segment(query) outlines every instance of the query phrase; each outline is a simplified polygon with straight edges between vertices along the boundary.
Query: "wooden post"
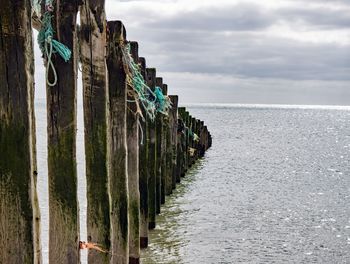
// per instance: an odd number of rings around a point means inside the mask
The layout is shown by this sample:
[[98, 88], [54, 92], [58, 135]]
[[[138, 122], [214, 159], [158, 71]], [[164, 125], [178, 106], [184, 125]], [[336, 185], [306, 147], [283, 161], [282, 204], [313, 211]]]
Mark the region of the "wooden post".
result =
[[[97, 243], [103, 248], [108, 251], [110, 250], [110, 225], [107, 162], [107, 99], [108, 91], [107, 78], [106, 53], [106, 17], [104, 7], [104, 0], [95, 1], [87, 0], [80, 8], [80, 43], [83, 85], [83, 96], [84, 112], [85, 142], [86, 175], [87, 185], [87, 230], [89, 242]], [[109, 263], [110, 256], [94, 250], [89, 250], [88, 259], [90, 263]]]
[[[176, 127], [177, 148], [176, 149], [176, 161], [175, 172], [176, 182], [179, 183], [181, 182], [182, 171], [183, 161], [183, 157], [182, 155], [183, 151], [182, 144], [182, 140], [181, 133], [179, 133], [178, 128], [178, 124]], [[181, 119], [176, 119], [178, 120], [177, 125], [180, 121], [181, 123]]]
[[196, 133], [198, 137], [198, 141], [196, 142], [196, 146], [197, 154], [196, 159], [198, 160], [200, 156], [200, 136], [201, 138], [200, 133], [200, 120], [196, 119]]
[[190, 122], [190, 116], [188, 111], [186, 111], [185, 114], [186, 118], [185, 119], [185, 124], [187, 128], [185, 132], [186, 134], [186, 170], [188, 170], [190, 168], [191, 164], [191, 159], [189, 151], [190, 145], [190, 136], [189, 132]]
[[36, 187], [37, 174], [36, 161], [34, 103], [34, 68], [33, 47], [31, 23], [31, 2], [27, 0], [19, 1], [1, 1], [0, 18], [0, 138], [1, 157], [0, 162], [0, 263], [41, 263], [40, 234], [40, 217]]
[[128, 252], [128, 186], [127, 163], [127, 148], [126, 129], [127, 91], [126, 74], [123, 67], [122, 54], [121, 49], [126, 40], [126, 32], [123, 24], [119, 21], [111, 21], [107, 23], [108, 29], [107, 60], [109, 91], [109, 138], [109, 177], [111, 221], [111, 240], [112, 254], [111, 263], [128, 263], [129, 259]]
[[[161, 167], [161, 204], [165, 204], [166, 189], [166, 185], [167, 161], [166, 148], [167, 150], [167, 127], [169, 123], [169, 117], [167, 116], [163, 116], [162, 122], [162, 126], [161, 147], [161, 160], [162, 158]], [[167, 84], [163, 84], [162, 87], [162, 91], [165, 96], [168, 92], [168, 88]]]
[[[138, 108], [134, 98], [129, 95], [127, 105], [128, 109], [127, 114], [127, 137], [128, 159], [128, 176], [129, 198], [129, 264], [138, 264], [140, 261], [140, 228], [139, 230], [140, 222], [140, 203], [139, 180], [139, 125], [139, 117]], [[138, 42], [130, 42], [131, 48], [131, 54], [136, 63], [138, 60]]]
[[[157, 113], [156, 118], [156, 168], [156, 214], [159, 214], [161, 210], [161, 180], [162, 152], [162, 132], [163, 114], [159, 113]], [[163, 79], [159, 77], [157, 78], [156, 79], [156, 87], [163, 88]]]
[[186, 134], [185, 130], [186, 114], [185, 116], [186, 108], [184, 107], [179, 107], [178, 110], [179, 115], [179, 119], [181, 119], [181, 125], [179, 133], [180, 133], [179, 138], [180, 136], [181, 152], [180, 154], [181, 158], [181, 163], [180, 176], [183, 177], [185, 176], [187, 160], [186, 149]]
[[[149, 179], [148, 180], [148, 201], [149, 225], [149, 229], [154, 229], [156, 225], [156, 125], [154, 120], [150, 120], [147, 122], [149, 135], [148, 156]], [[146, 68], [147, 79], [147, 83], [150, 88], [154, 91], [156, 83], [156, 69], [152, 68]]]
[[[142, 113], [145, 120], [141, 121], [140, 135], [141, 139], [139, 147], [139, 179], [140, 201], [140, 248], [147, 248], [148, 246], [148, 187], [149, 171], [148, 156], [149, 136], [147, 122], [148, 116], [147, 118], [146, 112], [142, 108]], [[144, 58], [139, 58], [139, 62], [142, 76], [147, 81], [146, 70], [146, 62]]]
[[172, 107], [170, 117], [170, 122], [169, 120], [170, 125], [171, 135], [171, 169], [172, 185], [172, 189], [176, 188], [177, 179], [176, 174], [177, 152], [177, 122], [178, 114], [177, 116], [178, 102], [178, 96], [173, 94], [170, 98], [172, 103]]
[[[172, 184], [172, 161], [173, 157], [172, 150], [173, 150], [172, 145], [172, 109], [169, 109], [169, 114], [166, 120], [168, 121], [163, 124], [166, 126], [166, 161], [165, 182], [165, 194], [168, 195], [172, 194], [172, 189], [173, 191]], [[169, 98], [171, 99], [170, 95]]]
[[204, 126], [204, 136], [205, 134], [204, 139], [204, 146], [205, 152], [208, 148], [208, 131], [207, 126]]
[[[188, 126], [190, 135], [189, 136], [189, 151], [191, 148], [192, 150], [194, 146], [193, 145], [193, 123], [192, 121], [193, 119], [191, 115], [189, 115]], [[189, 168], [191, 168], [194, 162], [194, 158], [191, 152], [191, 151], [188, 152], [189, 158]]]
[[[76, 18], [80, 1], [64, 0], [54, 3], [55, 14], [52, 18], [54, 33], [54, 38], [68, 47], [72, 53], [71, 59], [67, 62], [57, 55], [51, 58], [57, 74], [57, 83], [53, 86], [47, 86], [48, 150], [49, 205], [50, 226], [49, 243], [49, 263], [80, 263], [79, 240], [79, 211], [77, 197], [77, 179], [76, 156], [76, 101], [77, 79], [77, 47]], [[53, 71], [49, 71], [48, 79], [52, 82], [53, 78]]]
[[208, 134], [209, 141], [208, 139], [208, 147], [209, 149], [212, 145], [212, 137], [210, 131]]
[[[197, 160], [198, 153], [197, 148], [197, 143], [194, 139], [196, 137], [193, 137], [193, 148], [195, 150], [194, 153], [193, 162], [195, 163]], [[194, 134], [197, 134], [197, 122], [196, 118], [192, 117], [192, 130]]]
[[204, 157], [205, 151], [205, 134], [204, 125], [204, 121], [200, 121], [200, 139], [199, 154], [200, 158]]

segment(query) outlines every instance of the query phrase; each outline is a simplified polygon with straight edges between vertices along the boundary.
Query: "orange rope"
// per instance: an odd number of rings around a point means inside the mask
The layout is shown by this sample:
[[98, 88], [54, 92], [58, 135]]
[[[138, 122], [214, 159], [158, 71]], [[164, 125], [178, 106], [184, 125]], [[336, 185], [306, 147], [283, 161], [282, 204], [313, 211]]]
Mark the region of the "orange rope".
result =
[[85, 250], [83, 249], [92, 250], [90, 249], [96, 250], [103, 253], [109, 253], [109, 252], [103, 249], [97, 244], [96, 243], [84, 242], [80, 241], [79, 244], [80, 251], [81, 250]]

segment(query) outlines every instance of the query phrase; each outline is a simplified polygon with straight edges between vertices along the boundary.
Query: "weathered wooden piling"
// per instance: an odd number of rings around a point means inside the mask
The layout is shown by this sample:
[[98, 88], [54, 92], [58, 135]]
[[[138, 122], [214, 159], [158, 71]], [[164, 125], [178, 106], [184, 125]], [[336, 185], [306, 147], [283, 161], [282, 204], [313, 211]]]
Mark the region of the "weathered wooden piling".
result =
[[[147, 129], [149, 134], [148, 155], [148, 166], [149, 170], [148, 189], [148, 203], [149, 225], [149, 229], [154, 229], [156, 225], [156, 174], [157, 176], [156, 169], [156, 125], [153, 119], [147, 122]], [[146, 68], [147, 81], [147, 85], [154, 91], [156, 84], [156, 69], [152, 68]]]
[[186, 173], [187, 169], [187, 154], [186, 156], [187, 150], [187, 144], [186, 127], [186, 121], [187, 123], [186, 116], [186, 108], [184, 107], [179, 107], [178, 111], [179, 117], [182, 121], [182, 126], [184, 126], [180, 129], [182, 130], [181, 133], [183, 133], [183, 153], [182, 152], [183, 158], [183, 170], [184, 174]]
[[[83, 95], [85, 137], [86, 182], [87, 180], [87, 233], [89, 242], [97, 243], [104, 249], [110, 251], [110, 226], [109, 203], [107, 164], [107, 106], [108, 90], [107, 77], [106, 54], [106, 17], [104, 7], [104, 0], [95, 1], [87, 0], [80, 8], [80, 30], [79, 34], [80, 46], [80, 60], [82, 65]], [[88, 256], [89, 263], [109, 263], [110, 256], [91, 249]]]
[[[166, 150], [165, 161], [166, 165], [165, 174], [165, 194], [168, 195], [172, 194], [173, 187], [172, 172], [173, 149], [172, 144], [172, 123], [173, 125], [172, 119], [173, 117], [172, 112], [173, 106], [172, 104], [172, 109], [170, 109], [168, 115], [165, 120], [164, 124], [165, 128]], [[172, 102], [170, 95], [169, 97]]]
[[193, 149], [194, 146], [193, 141], [193, 126], [192, 119], [193, 119], [191, 115], [189, 115], [188, 118], [188, 122], [189, 140], [189, 147], [188, 151], [189, 163], [189, 168], [191, 168], [194, 162]]
[[204, 125], [204, 140], [203, 138], [204, 144], [204, 150], [206, 151], [208, 148], [208, 140], [209, 142], [208, 135], [208, 131], [207, 126]]
[[[79, 211], [77, 197], [77, 179], [76, 156], [76, 102], [77, 80], [77, 47], [76, 18], [80, 1], [62, 0], [58, 2], [54, 2], [53, 8], [55, 13], [52, 17], [54, 35], [54, 39], [56, 39], [68, 47], [72, 53], [70, 60], [66, 62], [58, 55], [50, 57], [57, 74], [57, 82], [53, 85], [47, 85], [48, 151], [49, 204], [50, 227], [49, 225], [49, 259], [50, 263], [80, 263], [79, 242]], [[48, 76], [50, 82], [54, 81], [54, 75], [52, 70], [50, 70]]]
[[[147, 123], [148, 117], [144, 109], [141, 109], [144, 119], [140, 124], [140, 128], [139, 132], [141, 138], [139, 148], [139, 174], [140, 206], [140, 248], [148, 248], [148, 181], [149, 177], [148, 160], [149, 150], [148, 152], [149, 139], [149, 135], [147, 127], [148, 121]], [[146, 62], [145, 58], [139, 58], [139, 62], [141, 73], [144, 79], [147, 80], [146, 69]]]
[[176, 189], [176, 183], [179, 182], [176, 176], [176, 172], [177, 152], [177, 128], [178, 116], [177, 112], [178, 108], [178, 96], [176, 95], [173, 95], [169, 96], [172, 103], [172, 107], [170, 112], [170, 116], [169, 120], [171, 133], [171, 169], [172, 189]]
[[212, 137], [210, 131], [208, 134], [208, 139], [209, 137], [208, 142], [208, 147], [209, 149], [212, 145]]
[[[161, 113], [157, 113], [155, 123], [156, 121], [156, 155], [156, 207], [156, 214], [159, 214], [161, 209], [161, 184], [162, 174], [161, 170], [162, 164], [162, 132], [163, 114]], [[163, 86], [163, 79], [157, 76], [156, 81], [156, 87], [159, 87], [161, 90]]]
[[189, 130], [190, 122], [190, 116], [188, 111], [185, 111], [185, 123], [186, 129], [185, 127], [186, 144], [186, 172], [190, 167], [191, 159], [189, 150], [190, 148], [190, 128]]
[[205, 147], [205, 136], [206, 136], [205, 134], [204, 121], [200, 121], [200, 141], [199, 154], [200, 158], [204, 157], [205, 151], [206, 150]]
[[193, 137], [192, 142], [193, 140], [192, 146], [194, 150], [193, 159], [193, 165], [196, 162], [197, 158], [197, 143], [195, 139], [195, 135], [197, 135], [197, 125], [196, 118], [194, 117], [192, 117], [192, 127]]
[[201, 126], [200, 128], [201, 123], [200, 125], [200, 120], [196, 119], [196, 132], [198, 139], [197, 137], [196, 144], [196, 159], [198, 160], [200, 157], [200, 140], [201, 136], [200, 134]]
[[0, 132], [0, 147], [1, 151], [0, 168], [0, 263], [41, 263], [40, 232], [40, 215], [38, 205], [36, 186], [37, 175], [36, 160], [35, 136], [34, 99], [34, 64], [31, 22], [31, 4], [29, 0], [19, 1], [2, 1], [0, 12]]
[[[161, 150], [161, 200], [161, 204], [165, 204], [166, 189], [166, 185], [167, 165], [167, 127], [169, 123], [169, 113], [168, 113], [162, 117], [162, 121]], [[167, 96], [168, 92], [168, 88], [167, 84], [163, 84], [162, 87], [162, 91], [165, 96]]]
[[[139, 118], [140, 112], [134, 97], [129, 93], [127, 97], [128, 101], [127, 105], [128, 109], [127, 114], [127, 129], [128, 167], [128, 177], [129, 199], [129, 264], [138, 264], [140, 261], [140, 204], [139, 177]], [[138, 42], [130, 42], [131, 52], [132, 57], [136, 62], [139, 60], [138, 55]], [[128, 88], [132, 91], [132, 86]]]
[[[149, 136], [147, 123], [148, 117], [144, 109], [142, 109], [142, 113], [144, 118], [140, 123], [140, 128], [139, 132], [141, 138], [139, 148], [139, 179], [140, 201], [140, 248], [148, 248], [148, 220], [149, 222], [148, 213], [148, 182], [149, 176], [148, 161], [149, 149], [148, 151], [149, 141]], [[145, 81], [147, 80], [146, 71], [146, 62], [144, 58], [139, 58], [140, 71]]]
[[[183, 150], [181, 134], [177, 129], [177, 136], [176, 134], [177, 140], [176, 157], [176, 162], [175, 173], [176, 183], [180, 183], [181, 181], [182, 171], [183, 161], [182, 156]], [[178, 122], [182, 120], [178, 119]]]
[[126, 39], [126, 32], [123, 24], [119, 21], [111, 21], [107, 22], [108, 30], [107, 59], [109, 94], [109, 117], [108, 138], [109, 142], [108, 146], [109, 156], [109, 181], [111, 225], [111, 244], [112, 252], [111, 263], [128, 263], [129, 259], [128, 251], [129, 249], [128, 241], [129, 237], [128, 232], [128, 185], [127, 162], [127, 148], [126, 125], [127, 97], [127, 90], [126, 73], [123, 66], [122, 55], [122, 47], [125, 43]]

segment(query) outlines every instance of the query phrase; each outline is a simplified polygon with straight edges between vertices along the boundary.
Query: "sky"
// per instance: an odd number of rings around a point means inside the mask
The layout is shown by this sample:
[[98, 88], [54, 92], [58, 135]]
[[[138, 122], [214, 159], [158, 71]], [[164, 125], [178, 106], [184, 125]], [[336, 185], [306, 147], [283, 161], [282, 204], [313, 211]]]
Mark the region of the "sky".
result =
[[[126, 28], [128, 40], [139, 42], [139, 55], [146, 58], [147, 67], [155, 67], [158, 75], [169, 85], [170, 94], [179, 94], [181, 104], [198, 103], [286, 104], [350, 105], [350, 0], [178, 0], [136, 0], [130, 1], [106, 0], [107, 20], [122, 20]], [[44, 96], [43, 92], [37, 92], [39, 97]], [[37, 50], [36, 55], [38, 61], [40, 55]], [[40, 69], [38, 75], [43, 75]]]

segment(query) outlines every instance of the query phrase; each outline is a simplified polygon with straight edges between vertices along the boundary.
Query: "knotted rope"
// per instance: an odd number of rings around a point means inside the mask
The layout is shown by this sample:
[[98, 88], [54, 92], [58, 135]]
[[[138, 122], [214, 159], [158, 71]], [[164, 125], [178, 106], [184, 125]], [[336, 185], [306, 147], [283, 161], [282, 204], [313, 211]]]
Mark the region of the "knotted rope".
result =
[[158, 87], [156, 87], [154, 93], [152, 90], [146, 83], [141, 73], [140, 65], [136, 64], [130, 53], [130, 43], [125, 44], [121, 43], [123, 59], [123, 63], [125, 71], [127, 75], [127, 79], [128, 87], [132, 88], [129, 94], [135, 99], [131, 102], [135, 102], [138, 106], [139, 110], [141, 105], [147, 115], [152, 122], [155, 120], [156, 114], [157, 112], [164, 115], [168, 115], [168, 111], [171, 107], [171, 102], [169, 98], [163, 94], [161, 89]]
[[[45, 12], [42, 18], [41, 23], [41, 27], [38, 36], [38, 42], [40, 49], [46, 60], [46, 81], [49, 86], [55, 86], [57, 83], [57, 74], [56, 70], [52, 61], [52, 54], [58, 53], [64, 60], [66, 63], [71, 57], [71, 52], [69, 48], [63, 44], [53, 38], [54, 32], [52, 25], [52, 20], [53, 14], [52, 14], [54, 10], [53, 3], [54, 0], [45, 0]], [[37, 14], [38, 17], [40, 17], [41, 4], [41, 0], [33, 0], [33, 9]], [[48, 79], [50, 68], [52, 71], [54, 78], [52, 82]]]

